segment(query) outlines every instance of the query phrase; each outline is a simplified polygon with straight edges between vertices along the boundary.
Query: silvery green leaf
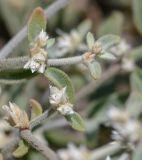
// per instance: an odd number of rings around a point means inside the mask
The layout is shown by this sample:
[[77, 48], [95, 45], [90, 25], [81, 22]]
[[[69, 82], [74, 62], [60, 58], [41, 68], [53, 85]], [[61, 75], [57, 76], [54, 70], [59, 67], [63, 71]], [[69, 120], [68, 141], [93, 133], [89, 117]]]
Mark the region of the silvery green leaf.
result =
[[74, 114], [70, 114], [66, 116], [65, 117], [72, 127], [73, 128], [80, 131], [84, 131], [85, 129], [85, 125], [83, 120], [80, 115], [76, 112], [72, 113]]
[[120, 37], [116, 35], [110, 34], [103, 36], [102, 37], [98, 39], [98, 43], [99, 41], [102, 45], [102, 47], [105, 51], [106, 50], [112, 47], [113, 46], [118, 45], [120, 42]]
[[19, 145], [17, 149], [13, 152], [13, 156], [17, 158], [23, 157], [26, 153], [27, 155], [27, 153], [29, 149], [28, 145], [22, 140], [19, 142]]
[[39, 34], [42, 30], [45, 31], [46, 25], [46, 20], [45, 18], [43, 9], [41, 7], [37, 7], [33, 12], [28, 22], [28, 38], [29, 42], [33, 42], [35, 39]]
[[116, 57], [111, 53], [105, 52], [105, 53], [100, 55], [99, 58], [107, 60], [116, 60]]
[[101, 76], [102, 71], [100, 63], [96, 61], [92, 61], [94, 62], [88, 62], [87, 66], [88, 65], [89, 72], [90, 70], [91, 75], [95, 80], [100, 78]]
[[48, 67], [45, 72], [44, 74], [52, 85], [56, 86], [57, 88], [61, 89], [65, 87], [67, 87], [67, 88], [66, 92], [70, 102], [73, 103], [74, 103], [75, 99], [74, 87], [72, 83], [72, 82], [67, 74], [61, 70], [53, 67]]
[[78, 33], [79, 32], [82, 37], [84, 37], [89, 30], [90, 30], [91, 26], [91, 21], [90, 20], [87, 20], [83, 21], [77, 28]]
[[54, 45], [55, 41], [55, 40], [56, 39], [52, 38], [48, 40], [47, 43], [47, 48], [49, 48]]
[[130, 77], [130, 81], [131, 89], [134, 91], [141, 92], [142, 94], [142, 75], [141, 71], [137, 72], [133, 72]]
[[113, 13], [107, 18], [99, 25], [97, 33], [99, 37], [103, 36], [104, 35], [111, 34], [109, 33], [114, 34], [120, 35], [122, 32], [123, 27], [124, 17], [123, 13], [116, 11], [115, 12], [111, 12]]
[[42, 111], [42, 107], [39, 102], [34, 99], [30, 99], [31, 115], [31, 120], [42, 114], [43, 110]]
[[95, 41], [93, 34], [90, 32], [89, 31], [86, 37], [87, 44], [89, 49], [91, 50], [94, 45]]

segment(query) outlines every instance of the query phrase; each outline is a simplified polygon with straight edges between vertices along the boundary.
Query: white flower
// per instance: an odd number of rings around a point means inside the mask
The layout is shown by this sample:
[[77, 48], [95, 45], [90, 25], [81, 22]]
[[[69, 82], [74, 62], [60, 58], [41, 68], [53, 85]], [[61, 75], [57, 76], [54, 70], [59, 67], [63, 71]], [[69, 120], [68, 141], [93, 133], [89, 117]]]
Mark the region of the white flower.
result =
[[73, 105], [69, 103], [65, 103], [65, 104], [59, 106], [57, 109], [62, 115], [69, 115], [74, 113], [73, 106]]
[[36, 40], [42, 48], [43, 47], [47, 44], [47, 41], [49, 37], [46, 32], [42, 30], [37, 37]]
[[10, 125], [18, 128], [29, 128], [29, 120], [28, 116], [26, 112], [21, 110], [16, 104], [9, 102], [9, 106], [5, 105], [2, 107], [6, 114], [5, 120], [9, 122]]
[[45, 62], [46, 60], [46, 59], [43, 54], [38, 54], [36, 55], [31, 58], [30, 59], [24, 66], [24, 69], [31, 69], [32, 73], [36, 72], [36, 71], [40, 73], [44, 73], [46, 66]]
[[110, 156], [108, 156], [107, 155], [106, 160], [111, 160]]
[[56, 87], [50, 86], [49, 85], [50, 91], [50, 95], [49, 100], [51, 105], [52, 104], [54, 106], [58, 106], [59, 104], [64, 103], [67, 101], [66, 88], [67, 87], [62, 88], [61, 90]]

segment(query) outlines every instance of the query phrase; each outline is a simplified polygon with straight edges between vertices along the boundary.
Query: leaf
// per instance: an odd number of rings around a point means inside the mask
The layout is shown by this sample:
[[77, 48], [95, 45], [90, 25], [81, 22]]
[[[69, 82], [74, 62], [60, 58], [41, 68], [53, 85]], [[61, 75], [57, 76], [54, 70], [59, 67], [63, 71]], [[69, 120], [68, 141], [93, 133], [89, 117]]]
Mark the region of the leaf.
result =
[[56, 87], [61, 89], [62, 88], [66, 86], [67, 88], [67, 95], [69, 99], [70, 102], [73, 103], [74, 103], [75, 99], [74, 94], [75, 96], [74, 89], [73, 85], [70, 79], [67, 74], [63, 72], [63, 71], [53, 67], [48, 67], [45, 72], [44, 74], [50, 82], [51, 84], [56, 86]]
[[49, 48], [54, 45], [55, 41], [55, 40], [56, 39], [52, 38], [48, 40], [47, 43], [47, 48]]
[[131, 88], [133, 91], [137, 91], [142, 93], [142, 75], [141, 71], [137, 72], [139, 71], [136, 72], [136, 71], [132, 73], [130, 77], [130, 82]]
[[138, 60], [142, 59], [142, 46], [139, 46], [135, 48], [130, 51], [128, 55], [130, 59], [137, 60]]
[[113, 12], [106, 20], [102, 22], [100, 26], [99, 25], [98, 30], [97, 34], [98, 32], [98, 37], [108, 34], [114, 34], [121, 35], [123, 27], [124, 16], [123, 15], [121, 12]]
[[28, 22], [28, 38], [29, 42], [33, 42], [35, 39], [43, 29], [44, 32], [46, 28], [46, 20], [45, 18], [43, 9], [41, 7], [37, 7], [33, 12]]
[[92, 25], [90, 20], [86, 20], [84, 21], [80, 24], [79, 25], [77, 28], [77, 30], [83, 38], [90, 29], [91, 29], [91, 25]]
[[74, 114], [70, 114], [66, 116], [65, 117], [72, 127], [73, 128], [79, 131], [85, 131], [85, 125], [83, 120], [80, 115], [76, 112]]
[[120, 37], [116, 35], [110, 34], [103, 36], [100, 38], [99, 38], [97, 42], [100, 42], [102, 44], [102, 48], [105, 50], [106, 50], [114, 46], [114, 45], [118, 45], [120, 42]]
[[99, 58], [107, 60], [116, 60], [116, 57], [111, 53], [105, 52], [105, 53], [100, 55]]
[[94, 62], [88, 62], [88, 64], [87, 65], [91, 75], [95, 80], [100, 78], [101, 76], [102, 71], [100, 63], [96, 61], [92, 61]]
[[132, 3], [133, 16], [135, 25], [140, 33], [142, 33], [142, 12], [141, 14], [142, 8], [142, 1], [140, 0], [133, 0]]
[[13, 152], [13, 156], [17, 158], [19, 158], [25, 155], [26, 154], [27, 154], [29, 148], [28, 147], [26, 143], [25, 145], [25, 143], [22, 139], [19, 143], [19, 145], [17, 149]]
[[86, 37], [87, 44], [89, 49], [92, 50], [93, 45], [94, 47], [95, 40], [93, 34], [90, 32], [89, 31]]
[[42, 114], [43, 110], [42, 109], [42, 105], [41, 107], [40, 103], [33, 99], [30, 99], [31, 115], [31, 120]]

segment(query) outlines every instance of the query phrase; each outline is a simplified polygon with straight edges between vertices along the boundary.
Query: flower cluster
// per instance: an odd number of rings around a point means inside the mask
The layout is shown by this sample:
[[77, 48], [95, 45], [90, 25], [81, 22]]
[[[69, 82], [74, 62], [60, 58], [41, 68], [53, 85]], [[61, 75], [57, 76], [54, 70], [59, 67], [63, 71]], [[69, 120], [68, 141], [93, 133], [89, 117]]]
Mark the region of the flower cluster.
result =
[[142, 132], [142, 128], [141, 124], [137, 120], [130, 116], [130, 114], [126, 111], [122, 111], [116, 108], [111, 108], [108, 113], [108, 117], [110, 121], [110, 124], [114, 130], [113, 130], [112, 134], [112, 138], [117, 141], [126, 142], [132, 146], [136, 143], [141, 139]]
[[5, 105], [2, 107], [5, 112], [6, 115], [5, 120], [12, 126], [18, 128], [24, 129], [29, 128], [29, 119], [27, 113], [19, 108], [16, 104], [9, 102], [9, 106]]
[[67, 115], [72, 114], [74, 113], [73, 108], [73, 103], [72, 105], [69, 101], [68, 103], [68, 98], [66, 94], [66, 87], [65, 87], [61, 89], [56, 88], [58, 87], [50, 86], [50, 96], [49, 98], [50, 104], [56, 108], [58, 112], [62, 114], [63, 115]]
[[32, 43], [31, 45], [30, 52], [31, 56], [29, 60], [24, 66], [25, 69], [31, 69], [32, 73], [36, 72], [36, 71], [40, 73], [44, 73], [46, 67], [47, 61], [47, 51], [45, 49], [48, 44], [49, 41], [50, 43], [50, 40], [47, 34], [42, 30]]

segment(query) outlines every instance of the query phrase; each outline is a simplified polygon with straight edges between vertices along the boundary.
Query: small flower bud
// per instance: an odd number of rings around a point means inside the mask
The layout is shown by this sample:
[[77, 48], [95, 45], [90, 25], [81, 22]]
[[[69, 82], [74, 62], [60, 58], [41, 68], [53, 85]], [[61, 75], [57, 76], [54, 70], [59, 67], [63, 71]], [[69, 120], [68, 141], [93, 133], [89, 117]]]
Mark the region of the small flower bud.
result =
[[66, 102], [67, 101], [66, 88], [67, 87], [62, 88], [61, 90], [55, 87], [51, 86], [50, 87], [50, 99], [49, 97], [50, 104], [52, 104], [54, 106], [59, 106], [61, 104]]
[[73, 105], [69, 103], [65, 103], [65, 104], [59, 106], [57, 109], [62, 115], [69, 115], [74, 113], [73, 109]]
[[6, 114], [5, 120], [12, 126], [18, 128], [24, 129], [29, 128], [29, 120], [28, 116], [26, 112], [21, 110], [16, 104], [9, 102], [9, 106], [5, 105], [2, 107]]
[[39, 34], [36, 39], [36, 40], [35, 44], [37, 42], [40, 47], [45, 47], [47, 43], [48, 38], [49, 38], [47, 34], [45, 34], [47, 33], [42, 30]]

